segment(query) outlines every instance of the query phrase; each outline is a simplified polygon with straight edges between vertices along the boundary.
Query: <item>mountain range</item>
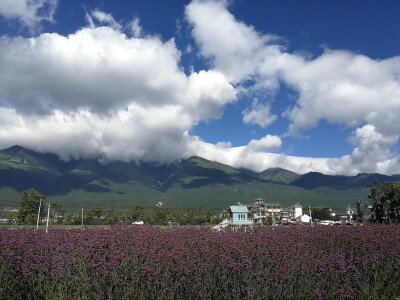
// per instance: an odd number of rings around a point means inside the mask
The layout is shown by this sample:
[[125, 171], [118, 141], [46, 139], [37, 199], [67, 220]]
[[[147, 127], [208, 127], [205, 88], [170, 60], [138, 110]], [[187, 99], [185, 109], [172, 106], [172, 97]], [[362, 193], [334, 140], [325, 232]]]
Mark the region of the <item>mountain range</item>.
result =
[[214, 209], [223, 209], [238, 202], [249, 203], [260, 197], [269, 202], [280, 202], [284, 207], [297, 203], [314, 206], [327, 206], [337, 210], [342, 210], [349, 205], [353, 205], [357, 196], [366, 201], [369, 193], [367, 182], [373, 183], [376, 178], [381, 182], [400, 180], [400, 175], [388, 176], [380, 174], [359, 174], [355, 176], [332, 176], [314, 172], [299, 174], [279, 168], [268, 169], [259, 173], [244, 169], [236, 169], [229, 166], [195, 156], [172, 164], [125, 162], [119, 161], [103, 164], [94, 159], [84, 159], [64, 161], [54, 154], [37, 153], [19, 146], [15, 146], [0, 151], [0, 209], [17, 207], [21, 191], [32, 188], [45, 195], [47, 200], [62, 203], [66, 209], [74, 210], [83, 207], [118, 208], [129, 208], [139, 205], [149, 208], [159, 206], [175, 208], [199, 206]]

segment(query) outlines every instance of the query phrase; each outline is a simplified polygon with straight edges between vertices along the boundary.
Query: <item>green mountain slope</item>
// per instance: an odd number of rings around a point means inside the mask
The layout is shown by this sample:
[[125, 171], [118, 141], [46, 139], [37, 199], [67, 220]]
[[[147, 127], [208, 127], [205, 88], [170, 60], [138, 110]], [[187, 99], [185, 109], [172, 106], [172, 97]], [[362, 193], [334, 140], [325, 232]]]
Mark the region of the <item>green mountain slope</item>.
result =
[[290, 171], [279, 168], [271, 168], [259, 173], [258, 177], [263, 179], [270, 180], [270, 181], [284, 183], [288, 184], [302, 176], [300, 175]]
[[129, 208], [139, 205], [146, 207], [155, 207], [156, 203], [169, 207], [185, 207], [202, 205], [209, 208], [222, 209], [238, 202], [249, 204], [259, 197], [271, 202], [279, 202], [285, 206], [299, 202], [304, 205], [323, 205], [338, 209], [354, 204], [355, 196], [367, 197], [368, 193], [366, 182], [378, 179], [382, 182], [400, 180], [400, 176], [386, 176], [378, 174], [362, 174], [353, 177], [339, 176], [329, 176], [318, 173], [311, 173], [300, 175], [279, 168], [266, 170], [260, 173], [237, 169], [201, 158], [195, 157], [168, 165], [149, 163], [136, 163], [114, 162], [104, 165], [95, 160], [73, 160], [66, 162], [51, 154], [41, 154], [16, 146], [0, 151], [0, 207], [16, 207], [21, 193], [24, 189], [34, 188], [46, 196], [48, 200], [63, 203], [67, 209], [79, 209], [80, 207]]

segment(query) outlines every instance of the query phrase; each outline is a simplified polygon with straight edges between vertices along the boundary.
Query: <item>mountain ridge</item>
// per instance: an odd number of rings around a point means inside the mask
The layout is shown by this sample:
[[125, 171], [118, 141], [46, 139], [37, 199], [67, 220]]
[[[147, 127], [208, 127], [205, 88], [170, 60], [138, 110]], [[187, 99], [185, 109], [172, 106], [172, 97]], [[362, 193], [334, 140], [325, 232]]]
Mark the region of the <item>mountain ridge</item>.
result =
[[117, 161], [103, 164], [94, 159], [86, 159], [63, 161], [53, 154], [35, 152], [19, 146], [14, 146], [0, 151], [0, 207], [17, 205], [21, 191], [32, 187], [46, 195], [49, 201], [57, 201], [72, 209], [82, 206], [95, 207], [132, 207], [138, 205], [153, 207], [159, 202], [168, 207], [202, 206], [217, 209], [221, 209], [238, 202], [250, 203], [259, 197], [272, 202], [279, 202], [283, 205], [290, 205], [294, 203], [327, 206], [338, 209], [354, 203], [356, 196], [366, 198], [369, 191], [365, 183], [378, 179], [382, 182], [400, 180], [400, 175], [389, 176], [380, 174], [359, 174], [355, 176], [332, 176], [314, 172], [299, 174], [280, 168], [271, 168], [258, 173], [250, 170], [236, 168], [196, 156], [170, 164], [142, 163]]

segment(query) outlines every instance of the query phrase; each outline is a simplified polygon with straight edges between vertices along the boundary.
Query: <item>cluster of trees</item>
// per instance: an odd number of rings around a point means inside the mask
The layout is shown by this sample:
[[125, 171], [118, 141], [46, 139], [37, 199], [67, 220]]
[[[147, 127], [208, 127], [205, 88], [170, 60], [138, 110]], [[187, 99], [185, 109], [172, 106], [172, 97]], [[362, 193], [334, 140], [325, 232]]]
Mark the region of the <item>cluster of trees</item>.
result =
[[[331, 215], [331, 209], [328, 207], [311, 207], [311, 213], [313, 220], [317, 219], [322, 220], [330, 220], [339, 221], [340, 219], [339, 217], [335, 216], [335, 217]], [[306, 209], [305, 212], [307, 213]]]
[[400, 223], [400, 181], [396, 182], [387, 182], [381, 185], [378, 180], [375, 180], [374, 185], [369, 184], [370, 190], [370, 194], [368, 197], [371, 203], [371, 221], [374, 223]]
[[[177, 209], [169, 208], [156, 208], [148, 210], [141, 206], [137, 206], [132, 209], [117, 210], [97, 208], [91, 208], [76, 212], [66, 212], [61, 203], [50, 202], [49, 218], [50, 224], [55, 224], [78, 225], [82, 224], [87, 225], [114, 224], [130, 224], [135, 221], [141, 220], [148, 224], [165, 225], [168, 221], [173, 220], [183, 225], [216, 224], [222, 221], [215, 210], [207, 209], [200, 207], [181, 208]], [[36, 224], [39, 212], [39, 222], [47, 217], [47, 212], [48, 204], [45, 204], [46, 197], [33, 189], [30, 189], [22, 192], [18, 206], [18, 213], [9, 215], [8, 218], [10, 223], [15, 222], [19, 224]]]

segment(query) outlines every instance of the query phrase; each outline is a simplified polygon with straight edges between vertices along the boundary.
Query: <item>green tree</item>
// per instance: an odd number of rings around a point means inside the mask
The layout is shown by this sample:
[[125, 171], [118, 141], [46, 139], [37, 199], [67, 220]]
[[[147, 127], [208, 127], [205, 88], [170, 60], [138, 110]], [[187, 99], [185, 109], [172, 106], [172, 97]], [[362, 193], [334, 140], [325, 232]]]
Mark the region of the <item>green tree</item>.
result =
[[68, 224], [78, 225], [81, 224], [81, 215], [79, 214], [75, 214], [71, 212], [68, 212], [64, 217], [65, 222]]
[[160, 224], [158, 225], [165, 224], [170, 220], [175, 220], [175, 217], [173, 213], [173, 210], [169, 208], [162, 208], [156, 207], [153, 213], [153, 217], [155, 224]]
[[376, 179], [373, 186], [369, 182], [367, 187], [370, 187], [370, 194], [368, 197], [371, 202], [371, 221], [377, 223], [389, 223], [393, 222], [400, 223], [400, 181], [396, 182], [387, 182], [382, 185]]
[[42, 206], [41, 212], [41, 216], [45, 215], [44, 214], [44, 205], [43, 201], [44, 201], [46, 197], [35, 190], [35, 189], [31, 188], [22, 192], [18, 206], [18, 222], [25, 224], [35, 224], [40, 203], [42, 201], [41, 208]]
[[311, 210], [311, 214], [313, 219], [326, 220], [330, 220], [332, 219], [331, 212], [329, 207], [312, 207]]
[[385, 213], [386, 221], [387, 222], [393, 222], [400, 223], [400, 181], [396, 182], [386, 182], [382, 187], [382, 191], [384, 195], [384, 200], [383, 204]]
[[384, 209], [382, 199], [383, 201], [383, 195], [381, 185], [378, 180], [375, 180], [373, 186], [370, 182], [366, 185], [370, 188], [370, 195], [367, 197], [370, 199], [372, 207], [371, 210], [371, 221], [375, 223], [382, 223], [384, 219]]
[[89, 225], [101, 224], [101, 219], [104, 214], [104, 211], [100, 208], [93, 208], [89, 209], [86, 209], [84, 212], [84, 224], [86, 225], [91, 224]]
[[131, 217], [132, 221], [144, 220], [144, 210], [142, 206], [135, 206], [135, 207], [131, 212]]
[[362, 202], [359, 196], [358, 198], [357, 196], [355, 204], [356, 208], [356, 209], [354, 217], [355, 218], [357, 222], [363, 222], [363, 220], [365, 212], [366, 207]]

